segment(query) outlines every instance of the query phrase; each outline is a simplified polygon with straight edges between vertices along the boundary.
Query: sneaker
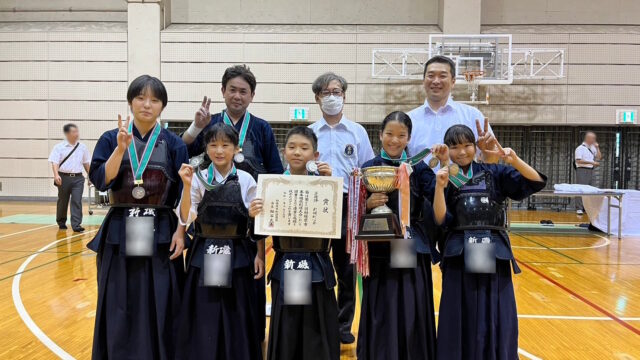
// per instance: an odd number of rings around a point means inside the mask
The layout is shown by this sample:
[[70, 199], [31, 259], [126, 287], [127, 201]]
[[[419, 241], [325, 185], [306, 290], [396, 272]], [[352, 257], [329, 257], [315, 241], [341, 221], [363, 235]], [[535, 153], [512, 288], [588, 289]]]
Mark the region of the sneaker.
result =
[[576, 214], [579, 215], [583, 215], [584, 213], [584, 211], [582, 210], [576, 210]]

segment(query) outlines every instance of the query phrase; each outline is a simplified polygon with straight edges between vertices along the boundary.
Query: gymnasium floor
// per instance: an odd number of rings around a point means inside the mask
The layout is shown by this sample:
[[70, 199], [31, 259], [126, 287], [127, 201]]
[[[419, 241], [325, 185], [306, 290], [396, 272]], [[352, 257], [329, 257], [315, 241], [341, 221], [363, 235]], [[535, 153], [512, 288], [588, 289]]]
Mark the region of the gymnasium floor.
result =
[[[640, 238], [627, 237], [620, 241], [602, 234], [570, 229], [580, 219], [571, 213], [517, 211], [513, 213], [513, 221], [536, 223], [543, 218], [567, 225], [555, 230], [537, 228], [533, 231], [515, 225], [511, 238], [515, 253], [523, 272], [514, 279], [520, 317], [520, 345], [521, 359], [640, 359]], [[0, 359], [44, 359], [55, 358], [54, 352], [62, 357], [84, 359], [90, 358], [96, 294], [95, 257], [85, 246], [96, 231], [100, 220], [100, 213], [85, 216], [86, 233], [75, 236], [70, 230], [59, 232], [54, 224], [55, 203], [23, 203], [3, 201], [0, 205], [0, 348]], [[440, 295], [440, 271], [434, 266], [436, 311]], [[355, 345], [342, 348], [343, 359], [355, 359]]]

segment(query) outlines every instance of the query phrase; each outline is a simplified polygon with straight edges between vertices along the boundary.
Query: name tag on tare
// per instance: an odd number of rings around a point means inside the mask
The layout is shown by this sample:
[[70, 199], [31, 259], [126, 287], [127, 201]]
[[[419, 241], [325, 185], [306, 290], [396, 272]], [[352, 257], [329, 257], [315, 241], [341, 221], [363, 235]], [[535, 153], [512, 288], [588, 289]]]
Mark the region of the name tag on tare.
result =
[[284, 280], [282, 285], [284, 289], [284, 305], [310, 305], [312, 302], [312, 266], [310, 257], [306, 257], [301, 259], [285, 258], [284, 263]]
[[125, 250], [126, 256], [145, 257], [153, 256], [154, 251], [155, 227], [155, 209], [149, 208], [144, 209], [140, 208], [132, 208], [127, 210], [125, 221], [125, 230], [126, 237]]
[[216, 241], [208, 240], [205, 243], [204, 263], [203, 276], [203, 286], [216, 287], [224, 287], [228, 288], [232, 286], [232, 278], [233, 266], [232, 262], [233, 252], [233, 242]]
[[492, 239], [491, 232], [487, 230], [481, 231], [465, 231], [464, 254], [465, 271], [469, 273], [479, 273], [492, 274], [496, 272], [496, 245]]

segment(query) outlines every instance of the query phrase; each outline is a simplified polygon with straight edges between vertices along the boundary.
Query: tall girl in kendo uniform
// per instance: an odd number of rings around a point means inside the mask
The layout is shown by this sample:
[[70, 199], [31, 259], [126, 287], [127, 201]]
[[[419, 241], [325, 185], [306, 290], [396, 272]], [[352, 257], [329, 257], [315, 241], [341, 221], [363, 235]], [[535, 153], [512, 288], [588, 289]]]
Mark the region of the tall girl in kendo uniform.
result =
[[[417, 359], [434, 359], [436, 340], [431, 263], [432, 256], [437, 259], [437, 254], [429, 236], [430, 229], [434, 227], [431, 204], [435, 178], [433, 171], [422, 161], [418, 161], [413, 167], [413, 171], [410, 176], [410, 226], [409, 232], [414, 242], [412, 256], [416, 257], [415, 266], [402, 268], [391, 266], [391, 242], [368, 242], [370, 276], [363, 278], [363, 295], [357, 347], [357, 357], [361, 360], [375, 359], [386, 360]], [[383, 121], [380, 132], [382, 147], [381, 154], [364, 164], [363, 168], [374, 166], [397, 166], [406, 161], [411, 154], [406, 154], [406, 147], [410, 139], [412, 124], [408, 115], [399, 111], [390, 113]], [[369, 194], [366, 204], [367, 211], [386, 204], [394, 213], [398, 215], [399, 191], [397, 190], [389, 194], [379, 193]]]
[[481, 164], [473, 161], [476, 155], [475, 138], [471, 129], [463, 125], [455, 125], [447, 130], [443, 140], [448, 149], [448, 156], [460, 169], [456, 176], [450, 176], [447, 166], [438, 171], [434, 202], [434, 213], [436, 222], [446, 227], [447, 233], [442, 249], [442, 292], [439, 314], [437, 358], [451, 360], [473, 359], [484, 360], [507, 360], [518, 359], [518, 320], [511, 271], [520, 272], [513, 255], [506, 229], [505, 200], [509, 198], [519, 201], [543, 189], [546, 184], [546, 178], [518, 157], [512, 149], [497, 146], [505, 164]]
[[[269, 279], [271, 283], [272, 303], [272, 312], [270, 320], [268, 351], [267, 360], [340, 360], [340, 347], [338, 313], [338, 308], [335, 292], [336, 281], [333, 265], [329, 255], [330, 239], [274, 236], [273, 245], [275, 256]], [[286, 137], [283, 153], [288, 166], [284, 175], [331, 176], [332, 172], [329, 164], [317, 161], [319, 154], [317, 150], [317, 137], [309, 127], [298, 126], [290, 130]], [[308, 282], [301, 283], [286, 275], [299, 273], [301, 271], [311, 271]], [[300, 299], [290, 295], [300, 293], [300, 288], [306, 299]], [[262, 199], [253, 200], [262, 212]]]
[[88, 245], [97, 255], [98, 296], [92, 355], [92, 359], [172, 359], [174, 350], [172, 331], [179, 307], [180, 294], [179, 281], [183, 275], [183, 260], [184, 234], [176, 232], [177, 220], [174, 211], [180, 192], [178, 172], [180, 165], [188, 161], [187, 150], [180, 138], [161, 127], [157, 119], [167, 103], [167, 93], [161, 81], [146, 74], [135, 79], [128, 88], [127, 98], [134, 120], [128, 117], [124, 123], [119, 114], [118, 128], [104, 133], [97, 142], [93, 155], [89, 175], [91, 181], [100, 192], [109, 190], [111, 207], [96, 236]]
[[217, 359], [262, 360], [260, 332], [261, 325], [257, 320], [257, 310], [254, 300], [257, 296], [253, 282], [264, 275], [264, 250], [255, 255], [250, 246], [251, 242], [258, 242], [258, 249], [264, 249], [264, 238], [252, 235], [252, 219], [256, 214], [256, 210], [250, 206], [256, 192], [256, 182], [250, 174], [235, 167], [233, 159], [238, 150], [238, 133], [234, 128], [223, 123], [216, 123], [204, 134], [206, 160], [196, 169], [184, 164], [180, 172], [184, 187], [179, 207], [180, 221], [184, 226], [194, 220], [195, 228], [194, 241], [189, 250], [187, 265], [187, 276], [177, 331], [177, 344], [176, 359]]

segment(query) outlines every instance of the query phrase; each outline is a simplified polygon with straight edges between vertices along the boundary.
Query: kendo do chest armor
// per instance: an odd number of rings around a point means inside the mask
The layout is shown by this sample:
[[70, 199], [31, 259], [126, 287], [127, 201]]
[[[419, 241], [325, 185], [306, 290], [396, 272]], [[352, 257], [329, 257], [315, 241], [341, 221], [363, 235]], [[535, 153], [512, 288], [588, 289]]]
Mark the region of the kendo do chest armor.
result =
[[[178, 187], [173, 185], [177, 182], [170, 174], [171, 162], [167, 143], [164, 139], [160, 138], [157, 142], [151, 156], [147, 167], [142, 175], [143, 185], [145, 192], [145, 196], [140, 199], [135, 199], [132, 195], [132, 191], [137, 185], [134, 184], [133, 174], [128, 152], [124, 154], [117, 177], [113, 180], [113, 184], [109, 192], [110, 203], [116, 207], [136, 207], [140, 206], [151, 207], [171, 207], [167, 203], [167, 199], [174, 199], [178, 197]], [[138, 154], [143, 153], [146, 143], [138, 139], [134, 135], [133, 140]]]
[[227, 179], [225, 183], [205, 192], [204, 196], [198, 207], [198, 216], [195, 222], [195, 230], [196, 236], [203, 238], [216, 239], [227, 239], [240, 240], [244, 239], [248, 236], [249, 224], [249, 218], [248, 211], [244, 205], [240, 186], [237, 175], [230, 175]]
[[495, 201], [492, 196], [494, 188], [493, 179], [490, 173], [482, 171], [473, 176], [469, 182], [460, 188], [454, 190], [452, 212], [455, 213], [455, 222], [453, 226], [453, 230], [493, 230], [502, 231], [506, 230], [506, 211], [504, 205]]

